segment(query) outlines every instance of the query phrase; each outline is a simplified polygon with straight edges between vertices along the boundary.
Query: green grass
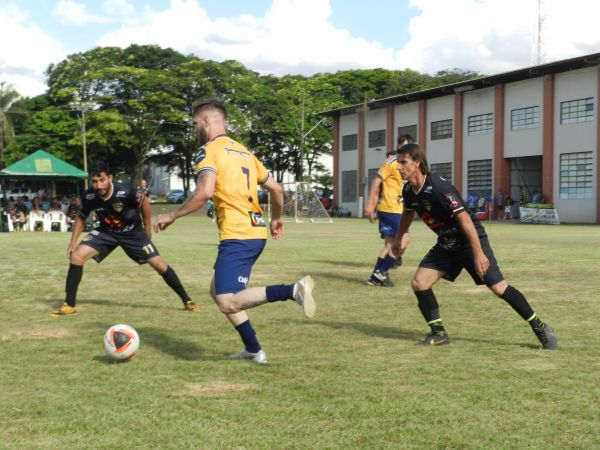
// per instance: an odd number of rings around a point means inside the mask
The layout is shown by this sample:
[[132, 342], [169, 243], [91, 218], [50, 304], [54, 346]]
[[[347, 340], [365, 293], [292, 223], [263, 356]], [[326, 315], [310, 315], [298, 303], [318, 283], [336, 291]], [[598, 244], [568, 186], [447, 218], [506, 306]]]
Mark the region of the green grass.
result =
[[[391, 274], [397, 286], [390, 289], [364, 286], [381, 245], [375, 226], [357, 219], [338, 219], [332, 224], [287, 224], [284, 240], [269, 242], [253, 273], [250, 286], [290, 282], [309, 272], [316, 280], [317, 317], [311, 321], [304, 319], [297, 305], [290, 302], [262, 306], [249, 313], [270, 361], [266, 367], [223, 358], [242, 349], [238, 336], [207, 295], [218, 238], [215, 227], [206, 217], [195, 216], [183, 219], [153, 241], [203, 309], [199, 315], [184, 312], [178, 299], [149, 267], [139, 267], [118, 250], [102, 264], [87, 263], [79, 293], [79, 315], [53, 319], [47, 312], [62, 302], [67, 263], [65, 252], [69, 235], [57, 233], [0, 233], [0, 448], [99, 448], [212, 449], [253, 448], [450, 449], [599, 448], [600, 353], [597, 327], [600, 310], [598, 291], [600, 228], [596, 226], [553, 226], [493, 224], [486, 227], [506, 279], [526, 295], [537, 312], [556, 329], [560, 350], [543, 352], [529, 327], [506, 304], [462, 274], [454, 284], [442, 281], [435, 288], [453, 345], [441, 348], [419, 348], [413, 343], [427, 332], [410, 288], [410, 280], [420, 260], [436, 237], [420, 223], [413, 224], [412, 241], [402, 267]], [[130, 362], [117, 364], [105, 358], [100, 339], [110, 325], [123, 322], [134, 326], [142, 337], [140, 351]]]

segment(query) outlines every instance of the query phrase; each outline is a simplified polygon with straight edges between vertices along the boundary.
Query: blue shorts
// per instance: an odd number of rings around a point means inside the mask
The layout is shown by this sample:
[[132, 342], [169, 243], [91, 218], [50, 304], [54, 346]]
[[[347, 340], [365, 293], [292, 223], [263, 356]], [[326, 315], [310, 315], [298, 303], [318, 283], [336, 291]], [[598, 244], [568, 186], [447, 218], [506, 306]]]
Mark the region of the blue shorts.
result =
[[401, 214], [385, 212], [378, 212], [377, 214], [379, 221], [379, 231], [382, 239], [388, 236], [395, 236], [398, 230], [400, 223], [401, 218]]
[[236, 240], [232, 239], [221, 241], [218, 247], [218, 255], [214, 266], [215, 274], [214, 272], [215, 288], [216, 294], [236, 293], [245, 289], [249, 280], [252, 268], [254, 264], [262, 252], [266, 244], [266, 239]]

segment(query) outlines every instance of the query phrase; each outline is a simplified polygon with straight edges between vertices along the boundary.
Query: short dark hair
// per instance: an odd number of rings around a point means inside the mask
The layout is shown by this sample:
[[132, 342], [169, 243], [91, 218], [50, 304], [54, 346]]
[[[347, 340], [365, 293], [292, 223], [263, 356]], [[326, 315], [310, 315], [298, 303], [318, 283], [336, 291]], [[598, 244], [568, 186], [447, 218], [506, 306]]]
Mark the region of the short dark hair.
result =
[[223, 115], [226, 120], [227, 118], [227, 110], [222, 100], [218, 98], [214, 97], [204, 98], [198, 100], [194, 102], [193, 106], [193, 110], [192, 117], [196, 115], [200, 110], [206, 107], [214, 108], [219, 110]]
[[109, 167], [108, 164], [102, 161], [97, 161], [93, 162], [89, 169], [89, 172], [90, 176], [101, 175], [99, 174], [104, 173], [107, 175], [111, 175], [111, 172]]
[[428, 164], [425, 153], [424, 153], [419, 145], [414, 143], [409, 143], [400, 147], [397, 151], [398, 155], [404, 154], [409, 156], [415, 161], [420, 161], [420, 171], [423, 175], [427, 175], [429, 172]]
[[403, 134], [399, 136], [398, 135], [397, 144], [399, 145], [403, 143], [403, 141], [408, 141], [405, 143], [413, 143], [414, 141], [414, 139], [412, 135], [408, 134]]

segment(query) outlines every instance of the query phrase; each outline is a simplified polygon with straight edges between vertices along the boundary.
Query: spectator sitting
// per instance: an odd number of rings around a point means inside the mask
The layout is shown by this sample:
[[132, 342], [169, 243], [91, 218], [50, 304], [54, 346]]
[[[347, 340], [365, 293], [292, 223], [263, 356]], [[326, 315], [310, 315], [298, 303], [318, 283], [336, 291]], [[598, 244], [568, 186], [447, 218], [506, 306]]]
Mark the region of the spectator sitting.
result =
[[16, 198], [18, 199], [14, 205], [18, 210], [22, 212], [25, 217], [26, 217], [29, 211], [29, 208], [28, 208], [26, 203], [25, 202], [26, 197], [22, 197], [20, 196]]
[[532, 203], [537, 204], [543, 203], [542, 202], [542, 197], [540, 193], [537, 190], [533, 192], [532, 199]]
[[66, 215], [69, 209], [70, 205], [70, 203], [68, 197], [65, 195], [63, 195], [60, 199], [60, 204], [62, 212]]
[[49, 200], [48, 201], [48, 197], [44, 192], [41, 197], [41, 207], [44, 212], [48, 212], [49, 209], [51, 204]]
[[66, 214], [66, 222], [69, 230], [71, 229], [74, 222], [81, 209], [81, 201], [79, 196], [74, 196], [71, 200], [69, 208]]
[[6, 207], [5, 207], [3, 211], [7, 217], [7, 221], [11, 221], [14, 230], [23, 230], [23, 227], [26, 221], [26, 217], [22, 210], [16, 207], [14, 200], [10, 197]]
[[62, 209], [61, 204], [57, 196], [52, 199], [52, 201], [49, 208], [48, 207], [48, 212], [54, 211], [58, 211], [62, 212]]

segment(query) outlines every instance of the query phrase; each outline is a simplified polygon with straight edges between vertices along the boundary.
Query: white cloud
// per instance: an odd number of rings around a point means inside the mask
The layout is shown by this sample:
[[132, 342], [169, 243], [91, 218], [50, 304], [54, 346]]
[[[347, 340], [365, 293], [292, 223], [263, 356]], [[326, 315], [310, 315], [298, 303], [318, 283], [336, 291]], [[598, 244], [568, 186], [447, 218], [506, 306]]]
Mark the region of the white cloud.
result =
[[[410, 4], [421, 12], [410, 20], [410, 41], [396, 53], [397, 64], [401, 67], [409, 67], [430, 73], [453, 67], [473, 69], [487, 74], [493, 74], [537, 64], [536, 29], [538, 14], [538, 0], [455, 0], [451, 2], [435, 0], [411, 0]], [[600, 3], [587, 0], [542, 0], [543, 24], [541, 62], [550, 62], [600, 51], [600, 36], [597, 32], [597, 21], [600, 16]]]
[[44, 73], [50, 63], [57, 63], [65, 57], [65, 50], [60, 43], [35, 26], [28, 26], [24, 24], [26, 17], [22, 11], [14, 4], [0, 6], [0, 26], [3, 36], [9, 36], [10, 40], [4, 41], [0, 48], [0, 80], [13, 84], [21, 95], [32, 96], [43, 93], [46, 89]]
[[[93, 24], [99, 24], [110, 23], [111, 19], [107, 17], [88, 13], [85, 5], [71, 0], [59, 0], [53, 11], [53, 15], [57, 17], [61, 22], [68, 25], [83, 26]], [[117, 2], [120, 3], [127, 3], [125, 2]]]
[[[147, 9], [137, 23], [107, 34], [99, 40], [99, 44], [125, 47], [132, 43], [147, 44], [151, 43], [173, 48], [185, 54], [193, 53], [203, 58], [216, 60], [235, 59], [260, 72], [279, 75], [292, 73], [308, 75], [320, 71], [334, 71], [353, 68], [382, 68], [394, 69], [409, 68], [430, 73], [456, 67], [475, 70], [488, 74], [498, 73], [532, 65], [535, 61], [533, 44], [537, 19], [537, 0], [411, 0], [410, 5], [418, 12], [410, 21], [410, 39], [401, 49], [385, 48], [376, 42], [365, 40], [330, 24], [331, 8], [329, 0], [273, 0], [271, 8], [263, 17], [244, 15], [211, 20], [198, 0], [171, 0], [169, 8], [158, 12]], [[595, 22], [600, 15], [600, 3], [587, 0], [543, 0], [545, 16], [542, 54], [546, 62], [600, 51], [600, 39]]]

